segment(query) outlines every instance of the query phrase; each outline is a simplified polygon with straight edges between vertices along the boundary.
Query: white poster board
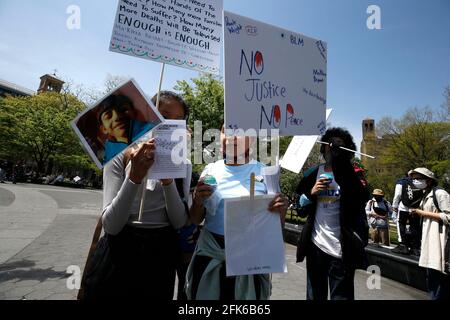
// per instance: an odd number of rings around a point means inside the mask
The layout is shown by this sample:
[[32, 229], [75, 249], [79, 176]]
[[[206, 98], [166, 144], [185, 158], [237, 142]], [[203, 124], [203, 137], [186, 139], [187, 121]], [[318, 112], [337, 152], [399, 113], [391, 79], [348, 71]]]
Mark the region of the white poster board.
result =
[[[298, 174], [301, 170], [304, 165], [316, 142], [320, 136], [294, 136], [285, 153], [283, 157], [280, 161], [281, 167], [290, 171]], [[333, 109], [326, 109], [326, 119], [328, 119]], [[321, 127], [321, 134], [324, 134], [326, 129], [326, 125]]]
[[325, 42], [228, 12], [224, 12], [224, 52], [225, 74], [225, 124], [228, 129], [278, 129], [281, 136], [306, 135], [320, 135], [320, 124], [325, 121], [327, 72], [327, 46]]
[[246, 275], [256, 274], [279, 273], [287, 272], [285, 257], [285, 248], [282, 235], [281, 224], [279, 215], [268, 211], [269, 204], [273, 199], [274, 195], [263, 195], [261, 196], [256, 196], [251, 201], [250, 197], [244, 197], [224, 200], [225, 218], [225, 238], [226, 272], [227, 276]]
[[155, 161], [149, 171], [148, 179], [166, 179], [187, 178], [187, 141], [186, 120], [166, 120], [160, 126], [151, 132], [151, 136], [155, 137], [155, 143], [156, 147], [155, 154]]
[[222, 41], [222, 20], [223, 0], [119, 0], [110, 45], [110, 51], [121, 53], [150, 60], [210, 73], [219, 73]]

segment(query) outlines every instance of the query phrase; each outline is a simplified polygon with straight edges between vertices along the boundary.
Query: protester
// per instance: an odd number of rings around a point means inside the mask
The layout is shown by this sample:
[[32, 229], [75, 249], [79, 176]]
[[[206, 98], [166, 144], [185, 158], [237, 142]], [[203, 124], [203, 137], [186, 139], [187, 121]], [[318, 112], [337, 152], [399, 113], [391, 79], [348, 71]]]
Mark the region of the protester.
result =
[[[155, 160], [155, 140], [151, 139], [130, 152], [118, 156], [105, 166], [104, 173], [103, 224], [111, 254], [113, 267], [102, 285], [97, 291], [96, 299], [117, 298], [153, 300], [173, 300], [176, 268], [178, 264], [180, 253], [177, 230], [188, 224], [188, 213], [185, 198], [189, 193], [191, 166], [188, 166], [187, 178], [176, 181], [172, 179], [164, 179], [157, 183], [153, 190], [145, 190], [144, 208], [140, 222], [138, 218], [142, 189], [147, 187], [146, 175]], [[185, 103], [178, 95], [166, 92], [159, 105], [159, 111], [167, 119], [187, 119], [188, 109]]]
[[[241, 136], [237, 137], [226, 137], [222, 127], [221, 140], [224, 159], [208, 165], [204, 170], [194, 193], [193, 205], [190, 210], [191, 217], [196, 224], [200, 224], [205, 220], [186, 278], [186, 294], [188, 299], [197, 300], [265, 300], [269, 298], [271, 285], [269, 274], [264, 274], [226, 277], [225, 269], [224, 206], [224, 199], [250, 195], [250, 178], [252, 171], [257, 176], [261, 176], [264, 165], [257, 161], [250, 159], [250, 138]], [[268, 209], [273, 212], [280, 215], [280, 221], [283, 225], [287, 207], [287, 200], [280, 194], [276, 194]], [[267, 188], [264, 182], [260, 180], [255, 182], [255, 195], [267, 194]], [[215, 179], [216, 186], [211, 185]]]
[[372, 194], [373, 198], [367, 202], [366, 208], [365, 210], [368, 218], [369, 226], [371, 227], [372, 241], [377, 245], [381, 242], [383, 245], [388, 246], [390, 245], [389, 232], [389, 218], [392, 214], [392, 208], [389, 202], [384, 199], [384, 192], [380, 189], [375, 189]]
[[396, 214], [397, 221], [400, 237], [399, 235], [400, 244], [391, 251], [394, 253], [398, 253], [406, 255], [411, 254], [418, 257], [420, 254], [421, 228], [421, 221], [420, 217], [411, 215], [410, 212], [410, 208], [417, 208], [424, 195], [422, 190], [417, 189], [412, 185], [412, 181], [408, 174], [407, 174], [396, 182], [395, 193], [393, 203], [393, 209]]
[[354, 275], [357, 268], [366, 269], [368, 265], [364, 247], [368, 244], [368, 224], [364, 208], [369, 196], [352, 165], [353, 153], [343, 150], [340, 146], [356, 150], [352, 137], [348, 131], [340, 128], [332, 128], [327, 130], [321, 141], [329, 144], [321, 147], [321, 152], [326, 162], [307, 171], [297, 187], [297, 194], [301, 195], [301, 207], [297, 213], [302, 217], [307, 217], [307, 221], [303, 228], [297, 247], [297, 262], [302, 262], [306, 256], [307, 276], [307, 300], [326, 300], [328, 295], [328, 282], [330, 289], [330, 299], [335, 300], [354, 300]]
[[423, 219], [421, 250], [419, 262], [419, 266], [426, 268], [428, 290], [432, 300], [450, 300], [450, 271], [448, 257], [450, 214], [450, 195], [443, 189], [437, 187], [438, 181], [434, 173], [426, 168], [417, 168], [412, 171], [411, 176], [414, 186], [419, 189], [424, 190], [426, 195], [422, 201], [419, 209], [411, 209], [411, 213], [416, 216]]

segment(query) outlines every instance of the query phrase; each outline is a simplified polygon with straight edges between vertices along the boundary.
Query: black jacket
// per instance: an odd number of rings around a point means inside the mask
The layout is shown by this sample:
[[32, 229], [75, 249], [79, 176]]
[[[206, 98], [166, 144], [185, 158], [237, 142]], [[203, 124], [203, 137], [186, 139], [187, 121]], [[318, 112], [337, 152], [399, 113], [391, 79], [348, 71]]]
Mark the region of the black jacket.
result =
[[[342, 258], [345, 266], [351, 269], [366, 269], [368, 265], [365, 248], [368, 242], [368, 225], [365, 210], [365, 205], [370, 197], [368, 192], [359, 179], [348, 156], [344, 152], [333, 152], [332, 164], [332, 168], [335, 180], [340, 187], [340, 215]], [[312, 243], [312, 235], [314, 228], [315, 219], [317, 204], [317, 196], [311, 195], [311, 190], [315, 184], [317, 179], [318, 167], [307, 171], [297, 187], [297, 194], [301, 195], [304, 194], [312, 203], [297, 210], [301, 217], [307, 217], [307, 221], [299, 237], [297, 247], [297, 262], [302, 262], [307, 255]]]

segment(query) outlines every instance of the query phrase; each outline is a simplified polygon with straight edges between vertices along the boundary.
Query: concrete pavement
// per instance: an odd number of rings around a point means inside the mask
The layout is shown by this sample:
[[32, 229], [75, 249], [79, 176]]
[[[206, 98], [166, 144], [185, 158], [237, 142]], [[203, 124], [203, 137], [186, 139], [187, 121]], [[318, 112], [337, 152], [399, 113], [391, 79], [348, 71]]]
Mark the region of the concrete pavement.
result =
[[[68, 275], [66, 271], [68, 266], [73, 265], [83, 268], [96, 222], [101, 210], [102, 191], [71, 189], [58, 187], [26, 184], [1, 184], [0, 189], [0, 300], [34, 299], [69, 300], [76, 298], [77, 291], [68, 289], [66, 284]], [[273, 285], [272, 300], [304, 300], [306, 296], [306, 268], [304, 263], [295, 264], [295, 247], [286, 243], [286, 256], [288, 267], [288, 274], [273, 274]], [[365, 300], [369, 299], [404, 300], [427, 299], [426, 293], [382, 277], [380, 290], [369, 290], [366, 285], [369, 274], [358, 271], [355, 278], [356, 299]]]

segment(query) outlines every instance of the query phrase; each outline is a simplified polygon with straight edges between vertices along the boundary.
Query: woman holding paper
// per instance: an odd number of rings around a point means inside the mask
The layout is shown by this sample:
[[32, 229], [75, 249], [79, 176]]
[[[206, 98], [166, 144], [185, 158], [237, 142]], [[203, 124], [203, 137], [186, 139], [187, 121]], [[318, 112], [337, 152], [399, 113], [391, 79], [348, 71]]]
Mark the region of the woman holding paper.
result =
[[[186, 225], [188, 221], [187, 207], [185, 200], [189, 194], [191, 171], [191, 166], [188, 166], [187, 178], [176, 181], [169, 179], [162, 180], [151, 190], [146, 190], [144, 208], [141, 221], [138, 221], [142, 189], [147, 187], [147, 174], [155, 160], [155, 142], [153, 138], [130, 152], [121, 155], [115, 158], [105, 166], [103, 178], [104, 178], [103, 213], [102, 217], [103, 225], [111, 252], [113, 268], [104, 287], [100, 291], [98, 299], [110, 298], [143, 299], [173, 299], [175, 272], [180, 253], [177, 230]], [[182, 98], [173, 93], [163, 92], [160, 97], [159, 112], [167, 119], [186, 119], [188, 115], [188, 109]]]
[[[268, 274], [231, 277], [225, 275], [224, 198], [234, 198], [249, 195], [251, 182], [250, 177], [253, 172], [256, 176], [254, 184], [254, 195], [260, 195], [267, 194], [267, 188], [261, 176], [264, 165], [250, 158], [250, 137], [226, 137], [222, 127], [221, 140], [224, 159], [208, 165], [204, 170], [194, 193], [193, 205], [190, 209], [190, 215], [193, 222], [199, 224], [205, 219], [204, 227], [198, 240], [197, 246], [186, 276], [186, 292], [188, 299], [201, 300], [239, 300], [243, 299], [264, 300], [268, 299], [270, 294], [270, 279]], [[280, 220], [283, 225], [288, 203], [283, 195], [276, 194], [268, 209], [272, 212], [280, 215]]]

